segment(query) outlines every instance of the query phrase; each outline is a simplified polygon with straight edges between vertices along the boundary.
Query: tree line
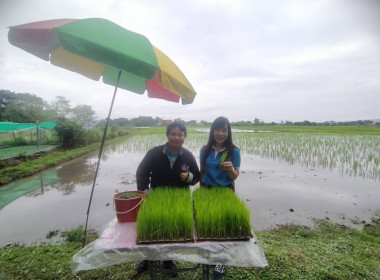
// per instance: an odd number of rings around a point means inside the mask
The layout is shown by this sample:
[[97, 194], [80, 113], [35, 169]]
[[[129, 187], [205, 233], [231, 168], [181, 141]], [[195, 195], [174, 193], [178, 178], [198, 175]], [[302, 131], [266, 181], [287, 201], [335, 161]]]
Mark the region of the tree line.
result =
[[[34, 123], [37, 121], [42, 122], [62, 119], [66, 119], [74, 120], [81, 125], [83, 129], [87, 130], [96, 125], [101, 127], [104, 126], [105, 120], [97, 121], [95, 112], [90, 105], [79, 105], [72, 108], [69, 100], [62, 96], [56, 96], [54, 100], [50, 103], [33, 94], [27, 93], [15, 93], [8, 90], [0, 90], [0, 122], [9, 121], [17, 123]], [[306, 120], [299, 122], [284, 121], [278, 122], [266, 122], [255, 117], [253, 121], [243, 121], [230, 122], [234, 126], [272, 126], [276, 125], [287, 126], [333, 126], [356, 125], [365, 126], [376, 125], [380, 125], [380, 119], [378, 123], [371, 120], [361, 120], [342, 122], [329, 121], [321, 122], [313, 122]], [[138, 117], [129, 119], [125, 118], [110, 119], [110, 125], [117, 125], [122, 127], [131, 126], [139, 127], [159, 125], [161, 117], [140, 116]], [[177, 121], [189, 126], [200, 125], [210, 126], [212, 122], [204, 120], [199, 121], [195, 120], [186, 121], [179, 118], [169, 121]], [[168, 123], [163, 122], [164, 125]]]
[[[0, 122], [29, 123], [57, 121], [57, 126], [54, 128], [53, 135], [56, 140], [49, 141], [57, 142], [64, 147], [71, 147], [89, 144], [101, 140], [103, 127], [95, 126], [97, 124], [95, 112], [90, 105], [79, 105], [72, 108], [69, 100], [62, 96], [58, 96], [50, 103], [33, 94], [27, 93], [17, 93], [6, 90], [0, 90]], [[15, 141], [13, 143], [7, 142], [4, 144], [11, 145], [26, 145], [28, 141], [20, 136], [16, 137], [13, 131]], [[113, 138], [127, 133], [114, 128], [107, 134], [107, 138]]]

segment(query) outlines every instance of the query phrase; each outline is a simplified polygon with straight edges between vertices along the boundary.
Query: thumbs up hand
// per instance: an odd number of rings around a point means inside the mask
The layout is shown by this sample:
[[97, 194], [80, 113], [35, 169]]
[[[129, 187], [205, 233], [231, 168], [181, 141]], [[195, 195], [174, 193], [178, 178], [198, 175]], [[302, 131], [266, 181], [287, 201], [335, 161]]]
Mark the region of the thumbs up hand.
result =
[[181, 170], [183, 171], [180, 175], [180, 179], [184, 182], [185, 182], [189, 175], [189, 166], [187, 166], [185, 170]]

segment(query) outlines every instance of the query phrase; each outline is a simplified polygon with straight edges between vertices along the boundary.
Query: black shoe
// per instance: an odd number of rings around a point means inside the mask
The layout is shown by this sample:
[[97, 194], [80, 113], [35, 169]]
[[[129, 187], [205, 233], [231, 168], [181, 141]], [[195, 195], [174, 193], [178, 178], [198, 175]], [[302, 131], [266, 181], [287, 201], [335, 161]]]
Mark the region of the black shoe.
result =
[[216, 265], [216, 266], [212, 274], [212, 280], [222, 279], [220, 278], [224, 277], [225, 273], [225, 266], [223, 265]]
[[131, 270], [130, 273], [131, 276], [134, 276], [139, 275], [144, 272], [148, 270], [148, 262], [149, 261], [145, 260], [141, 262], [140, 262], [136, 268]]
[[163, 261], [162, 268], [165, 270], [171, 270], [166, 273], [173, 277], [177, 277], [178, 275], [177, 269], [177, 265], [171, 260], [169, 261]]

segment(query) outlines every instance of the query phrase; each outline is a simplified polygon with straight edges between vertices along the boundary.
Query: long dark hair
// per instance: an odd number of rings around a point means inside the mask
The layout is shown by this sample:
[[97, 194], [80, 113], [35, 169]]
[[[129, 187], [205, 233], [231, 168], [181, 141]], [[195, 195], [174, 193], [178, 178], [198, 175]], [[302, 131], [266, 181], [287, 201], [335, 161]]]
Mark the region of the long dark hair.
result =
[[211, 150], [213, 145], [215, 145], [216, 142], [214, 136], [214, 131], [216, 130], [223, 129], [225, 125], [227, 126], [228, 134], [227, 138], [224, 142], [223, 144], [227, 151], [227, 158], [230, 157], [232, 161], [233, 156], [234, 148], [236, 148], [232, 141], [231, 125], [228, 119], [224, 117], [219, 117], [214, 120], [210, 130], [208, 142], [204, 149], [203, 162], [200, 163], [204, 165]]

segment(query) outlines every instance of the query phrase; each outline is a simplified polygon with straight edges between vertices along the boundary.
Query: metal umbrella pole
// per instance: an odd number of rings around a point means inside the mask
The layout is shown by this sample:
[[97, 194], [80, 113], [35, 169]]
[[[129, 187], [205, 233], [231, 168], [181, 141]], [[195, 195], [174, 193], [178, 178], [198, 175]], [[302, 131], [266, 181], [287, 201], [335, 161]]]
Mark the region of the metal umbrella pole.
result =
[[97, 165], [93, 183], [89, 202], [87, 212], [84, 234], [82, 242], [82, 246], [83, 248], [86, 244], [87, 231], [89, 215], [90, 210], [96, 181], [97, 176], [100, 164], [101, 154], [102, 156], [103, 148], [105, 143], [106, 135], [108, 128], [111, 114], [119, 83], [121, 75], [121, 70], [119, 70], [119, 72], [112, 100], [110, 107], [109, 113], [107, 118], [105, 126], [102, 140], [99, 152]]

